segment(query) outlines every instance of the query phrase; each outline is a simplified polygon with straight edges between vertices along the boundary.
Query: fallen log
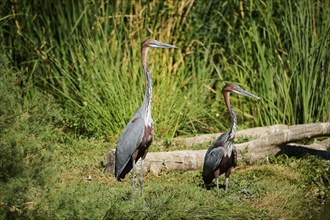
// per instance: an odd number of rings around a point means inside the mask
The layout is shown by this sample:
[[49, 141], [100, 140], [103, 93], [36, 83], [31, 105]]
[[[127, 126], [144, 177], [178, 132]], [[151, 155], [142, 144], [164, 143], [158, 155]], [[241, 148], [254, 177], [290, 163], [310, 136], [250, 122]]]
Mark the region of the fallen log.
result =
[[[326, 149], [330, 148], [330, 138], [327, 139], [321, 142], [316, 142], [310, 145], [293, 145], [292, 142], [299, 141], [322, 136], [330, 136], [330, 123], [316, 123], [314, 124], [297, 125], [291, 126], [279, 125], [271, 126], [263, 130], [260, 128], [248, 129], [237, 132], [237, 136], [260, 136], [256, 139], [245, 143], [236, 144], [236, 147], [239, 153], [239, 159], [247, 158], [251, 161], [265, 159], [270, 155], [276, 155], [288, 152], [287, 148], [298, 148], [293, 152], [298, 152], [298, 149], [305, 149], [301, 151], [315, 154], [324, 155], [325, 160], [330, 156]], [[145, 172], [159, 173], [163, 171], [176, 170], [199, 170], [203, 167], [204, 156], [207, 150], [180, 150], [182, 151], [162, 152], [149, 152], [145, 160]], [[218, 136], [212, 135], [203, 135], [202, 138], [196, 137], [185, 140], [181, 138], [174, 139], [174, 142], [180, 144], [184, 143], [190, 146], [207, 142], [211, 142], [209, 137], [215, 137], [211, 140], [214, 141]], [[112, 148], [107, 155], [104, 170], [112, 176], [114, 168], [114, 151]], [[138, 163], [138, 169], [140, 166], [140, 160]]]
[[[273, 134], [274, 133], [279, 132], [282, 130], [287, 129], [287, 125], [278, 124], [280, 125], [276, 125], [265, 127], [259, 127], [242, 130], [237, 131], [235, 135], [236, 138], [245, 138], [243, 137], [257, 138]], [[206, 134], [200, 135], [193, 137], [184, 138], [180, 137], [172, 139], [171, 144], [176, 145], [182, 145], [188, 147], [199, 144], [210, 143], [212, 142], [219, 137], [222, 133], [217, 133], [213, 134]]]
[[247, 150], [247, 154], [249, 158], [253, 161], [263, 158], [268, 155], [276, 155], [281, 149], [278, 147], [284, 144], [295, 142], [317, 137], [324, 136], [330, 136], [330, 123], [316, 123], [314, 124], [309, 124], [288, 126], [280, 131], [274, 133], [248, 142], [236, 145], [237, 150], [241, 151], [245, 149]]

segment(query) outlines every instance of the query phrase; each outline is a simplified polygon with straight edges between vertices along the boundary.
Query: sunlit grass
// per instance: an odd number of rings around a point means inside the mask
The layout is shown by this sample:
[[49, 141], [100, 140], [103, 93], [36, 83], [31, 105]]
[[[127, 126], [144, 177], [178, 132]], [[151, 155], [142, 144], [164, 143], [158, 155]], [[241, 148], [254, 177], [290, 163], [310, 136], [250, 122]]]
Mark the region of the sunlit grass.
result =
[[[231, 219], [280, 218], [299, 219], [311, 216], [311, 210], [317, 206], [311, 206], [319, 202], [313, 197], [318, 194], [314, 189], [326, 189], [326, 185], [320, 185], [321, 188], [306, 181], [308, 177], [304, 176], [304, 170], [309, 170], [309, 164], [317, 162], [316, 158], [292, 159], [280, 158], [269, 164], [260, 164], [249, 166], [242, 164], [233, 170], [230, 182], [230, 188], [228, 193], [224, 193], [224, 175], [220, 179], [221, 187], [218, 191], [214, 186], [209, 189], [205, 188], [201, 176], [201, 171], [177, 172], [163, 172], [157, 175], [149, 173], [145, 177], [145, 187], [144, 196], [138, 193], [133, 204], [131, 196], [131, 177], [130, 173], [121, 183], [103, 173], [99, 162], [103, 155], [99, 153], [106, 148], [105, 144], [82, 139], [71, 143], [73, 147], [79, 146], [79, 150], [74, 153], [62, 144], [55, 147], [61, 151], [55, 151], [53, 165], [51, 169], [57, 178], [51, 180], [42, 188], [29, 188], [28, 199], [32, 205], [24, 212], [29, 216], [42, 216], [64, 218], [70, 218], [74, 216], [78, 218], [97, 219], [103, 218], [112, 219], [132, 218], [137, 219], [166, 219], [170, 217], [174, 219], [190, 219], [221, 218]], [[329, 171], [323, 170], [323, 177]], [[91, 181], [86, 177], [91, 176]], [[314, 195], [309, 193], [314, 190]]]

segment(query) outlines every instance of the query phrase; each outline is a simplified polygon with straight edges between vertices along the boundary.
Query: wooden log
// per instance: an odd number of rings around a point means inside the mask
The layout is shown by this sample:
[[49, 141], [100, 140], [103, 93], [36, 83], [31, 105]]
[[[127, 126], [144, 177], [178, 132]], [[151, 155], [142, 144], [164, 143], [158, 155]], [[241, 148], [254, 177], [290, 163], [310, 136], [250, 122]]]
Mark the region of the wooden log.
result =
[[[248, 129], [244, 131], [237, 132], [241, 135], [252, 136], [260, 135], [260, 137], [254, 140], [244, 143], [236, 144], [236, 147], [239, 153], [239, 160], [243, 157], [247, 158], [252, 161], [263, 159], [270, 155], [275, 155], [286, 152], [282, 149], [289, 148], [291, 146], [303, 148], [312, 149], [309, 153], [318, 152], [324, 153], [325, 159], [328, 157], [326, 151], [330, 146], [330, 138], [323, 141], [304, 146], [288, 144], [289, 143], [322, 136], [330, 136], [330, 123], [317, 123], [315, 124], [310, 124], [289, 126], [281, 125], [271, 126], [263, 130], [259, 128], [252, 129]], [[202, 167], [206, 150], [180, 150], [182, 151], [162, 152], [149, 152], [145, 160], [145, 172], [151, 172], [156, 174], [162, 171], [177, 170], [200, 170]], [[111, 149], [106, 156], [105, 171], [111, 175], [113, 174], [114, 158], [114, 150]], [[199, 144], [207, 142], [211, 142], [209, 136], [203, 136], [203, 138], [199, 138], [195, 137], [185, 142], [180, 139], [180, 144], [185, 143], [189, 146], [192, 144]], [[140, 160], [137, 164], [140, 168]], [[219, 136], [217, 136], [211, 141], [213, 141]]]
[[273, 134], [261, 137], [255, 140], [240, 144], [237, 144], [236, 147], [239, 151], [247, 150], [247, 155], [248, 153], [250, 159], [253, 161], [263, 158], [268, 155], [275, 155], [281, 150], [278, 146], [289, 143], [303, 140], [323, 136], [330, 136], [330, 123], [316, 123], [314, 124], [309, 124], [288, 126], [280, 131], [273, 133]]
[[[265, 127], [259, 127], [242, 130], [237, 131], [235, 135], [236, 138], [250, 137], [255, 138], [266, 136], [267, 136], [274, 133], [280, 132], [280, 131], [288, 128], [288, 126], [286, 125], [278, 124], [280, 125], [276, 125]], [[213, 134], [206, 134], [200, 135], [193, 137], [184, 138], [180, 137], [176, 138], [173, 138], [171, 142], [174, 145], [182, 145], [188, 147], [199, 144], [210, 143], [217, 139], [222, 133], [217, 133]]]
[[[197, 170], [201, 168], [203, 164], [204, 157], [207, 150], [180, 150], [182, 151], [160, 152], [150, 152], [148, 153], [144, 163], [144, 172], [146, 173], [151, 172], [155, 174], [161, 173], [163, 171], [167, 171], [174, 170], [178, 171]], [[114, 172], [114, 162], [113, 158], [114, 158], [115, 151], [111, 149], [108, 153], [105, 160], [108, 161], [104, 165], [104, 172], [108, 173], [109, 175], [113, 176]], [[141, 161], [140, 159], [137, 163], [137, 169], [139, 173]]]

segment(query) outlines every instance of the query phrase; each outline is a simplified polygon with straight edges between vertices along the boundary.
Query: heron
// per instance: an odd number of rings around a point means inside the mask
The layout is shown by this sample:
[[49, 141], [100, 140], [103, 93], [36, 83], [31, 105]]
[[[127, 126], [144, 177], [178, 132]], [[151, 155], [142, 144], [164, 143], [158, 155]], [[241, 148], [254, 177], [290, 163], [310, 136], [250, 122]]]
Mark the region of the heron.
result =
[[142, 43], [141, 50], [142, 67], [146, 78], [146, 88], [143, 102], [140, 108], [137, 109], [132, 119], [128, 123], [122, 132], [116, 144], [115, 159], [115, 176], [118, 181], [121, 181], [133, 168], [132, 175], [132, 197], [135, 198], [135, 181], [136, 163], [141, 157], [140, 182], [140, 188], [141, 194], [143, 194], [144, 170], [144, 160], [147, 154], [148, 149], [152, 142], [154, 133], [153, 128], [153, 120], [151, 114], [152, 85], [151, 74], [147, 63], [148, 53], [149, 50], [155, 48], [178, 48], [175, 46], [160, 42], [154, 39], [147, 39]]
[[231, 92], [233, 93], [254, 98], [259, 99], [259, 97], [255, 95], [244, 90], [237, 85], [233, 83], [228, 83], [223, 87], [222, 91], [225, 102], [231, 117], [231, 126], [228, 132], [223, 134], [219, 136], [217, 140], [212, 143], [205, 154], [204, 163], [202, 174], [203, 180], [205, 184], [210, 184], [216, 177], [216, 185], [219, 190], [219, 176], [224, 173], [226, 178], [225, 183], [225, 192], [229, 191], [228, 190], [229, 184], [229, 178], [231, 174], [231, 169], [237, 165], [237, 152], [234, 143], [234, 137], [236, 130], [237, 121], [236, 118], [236, 114], [233, 108], [230, 103], [229, 97]]

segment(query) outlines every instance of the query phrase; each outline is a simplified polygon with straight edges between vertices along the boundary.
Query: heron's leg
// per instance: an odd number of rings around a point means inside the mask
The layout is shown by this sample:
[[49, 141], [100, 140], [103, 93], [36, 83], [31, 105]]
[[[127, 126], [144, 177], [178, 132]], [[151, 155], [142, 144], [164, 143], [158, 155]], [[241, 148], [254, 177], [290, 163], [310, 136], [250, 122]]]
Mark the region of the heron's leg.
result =
[[229, 191], [228, 190], [229, 184], [229, 177], [226, 177], [225, 188], [225, 192]]
[[218, 194], [218, 196], [220, 191], [219, 186], [219, 180], [220, 170], [219, 169], [215, 171], [214, 174], [214, 175], [216, 179], [216, 186]]
[[141, 162], [140, 177], [140, 189], [141, 195], [143, 194], [143, 190], [144, 178], [144, 159], [141, 158]]
[[220, 195], [219, 182], [219, 177], [220, 176], [216, 177], [216, 185], [218, 197]]
[[148, 152], [148, 148], [147, 147], [144, 153], [141, 158], [141, 163], [140, 178], [140, 187], [141, 195], [143, 194], [144, 180], [144, 159], [145, 159]]
[[136, 159], [139, 151], [137, 149], [133, 154], [131, 158], [132, 158], [132, 165], [133, 169], [132, 174], [132, 196], [134, 202], [135, 194], [135, 181], [136, 165]]
[[227, 192], [229, 187], [229, 178], [231, 174], [231, 170], [232, 168], [231, 167], [227, 170], [226, 175], [225, 190], [225, 192]]
[[135, 195], [135, 174], [136, 168], [135, 159], [132, 158], [133, 167], [132, 180], [132, 197], [134, 201]]

